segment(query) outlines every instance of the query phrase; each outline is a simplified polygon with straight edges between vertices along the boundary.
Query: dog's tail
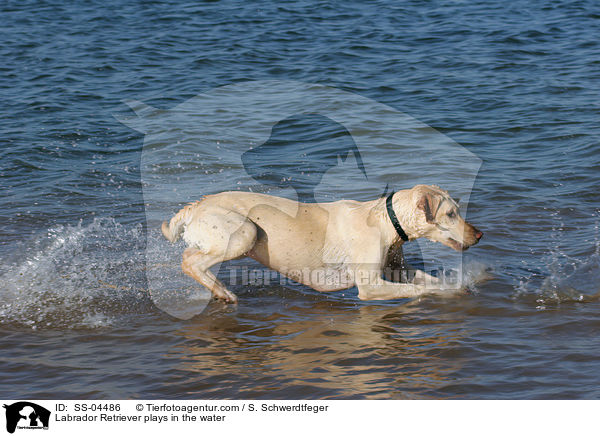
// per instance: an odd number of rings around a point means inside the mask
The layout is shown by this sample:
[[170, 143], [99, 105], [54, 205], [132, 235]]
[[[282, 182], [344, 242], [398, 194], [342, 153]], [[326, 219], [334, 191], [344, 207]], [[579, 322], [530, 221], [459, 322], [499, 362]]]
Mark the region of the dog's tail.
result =
[[161, 228], [163, 235], [172, 243], [176, 242], [179, 239], [183, 229], [183, 224], [181, 221], [177, 221], [174, 226], [171, 225], [177, 216], [177, 215], [169, 222], [163, 221]]
[[172, 243], [176, 242], [180, 238], [185, 226], [189, 223], [191, 219], [192, 211], [201, 201], [196, 201], [198, 202], [191, 203], [181, 209], [178, 213], [173, 216], [169, 222], [165, 221], [162, 224], [161, 229], [164, 236]]

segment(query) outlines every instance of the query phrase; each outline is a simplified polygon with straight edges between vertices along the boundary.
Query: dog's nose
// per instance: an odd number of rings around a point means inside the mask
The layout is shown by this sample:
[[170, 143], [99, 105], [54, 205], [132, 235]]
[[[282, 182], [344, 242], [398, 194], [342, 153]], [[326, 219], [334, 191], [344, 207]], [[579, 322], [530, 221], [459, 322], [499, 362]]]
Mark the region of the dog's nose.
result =
[[477, 231], [477, 233], [475, 235], [478, 241], [479, 240], [482, 238], [483, 234], [481, 231]]

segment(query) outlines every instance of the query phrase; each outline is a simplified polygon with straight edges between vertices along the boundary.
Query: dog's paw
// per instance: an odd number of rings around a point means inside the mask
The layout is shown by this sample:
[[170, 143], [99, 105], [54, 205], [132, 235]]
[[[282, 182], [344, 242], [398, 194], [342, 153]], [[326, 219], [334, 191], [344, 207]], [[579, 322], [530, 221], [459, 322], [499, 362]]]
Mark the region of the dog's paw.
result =
[[218, 294], [217, 296], [215, 293], [214, 298], [215, 300], [222, 301], [228, 304], [237, 304], [238, 299], [236, 295], [231, 292], [227, 290], [222, 291], [224, 292]]
[[426, 286], [426, 294], [438, 297], [447, 297], [445, 298], [453, 297], [465, 294], [467, 289], [466, 286], [455, 284], [445, 283], [441, 281], [436, 285], [432, 285]]

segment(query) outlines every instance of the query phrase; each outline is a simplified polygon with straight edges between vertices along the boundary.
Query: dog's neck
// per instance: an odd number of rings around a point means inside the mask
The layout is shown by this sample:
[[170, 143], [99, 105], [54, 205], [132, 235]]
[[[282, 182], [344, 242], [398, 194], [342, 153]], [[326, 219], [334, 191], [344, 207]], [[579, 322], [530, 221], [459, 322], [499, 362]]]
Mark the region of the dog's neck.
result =
[[386, 197], [386, 209], [388, 217], [395, 229], [398, 236], [402, 241], [407, 242], [409, 239], [409, 237], [404, 230], [402, 226], [399, 222], [393, 206], [393, 199], [395, 192], [393, 191]]
[[[408, 205], [413, 203], [412, 194], [411, 190], [402, 190], [393, 194], [393, 197], [389, 197], [381, 199], [381, 205], [386, 215], [386, 238], [391, 246], [395, 241], [402, 242], [416, 239], [422, 236], [416, 223], [416, 216], [414, 211], [407, 207], [401, 205]], [[401, 233], [395, 225], [390, 214], [390, 207], [392, 209], [398, 224], [406, 236], [407, 240], [403, 238]]]

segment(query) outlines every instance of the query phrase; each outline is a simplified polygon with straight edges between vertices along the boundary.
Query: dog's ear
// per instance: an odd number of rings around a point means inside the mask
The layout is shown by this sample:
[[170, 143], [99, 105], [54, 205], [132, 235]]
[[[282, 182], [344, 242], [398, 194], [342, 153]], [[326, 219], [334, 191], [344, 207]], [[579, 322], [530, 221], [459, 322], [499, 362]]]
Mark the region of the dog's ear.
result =
[[435, 199], [433, 195], [427, 194], [423, 194], [417, 203], [417, 208], [423, 211], [425, 215], [426, 221], [429, 223], [435, 223], [435, 218], [433, 215], [432, 211], [437, 209], [435, 203], [434, 205]]

